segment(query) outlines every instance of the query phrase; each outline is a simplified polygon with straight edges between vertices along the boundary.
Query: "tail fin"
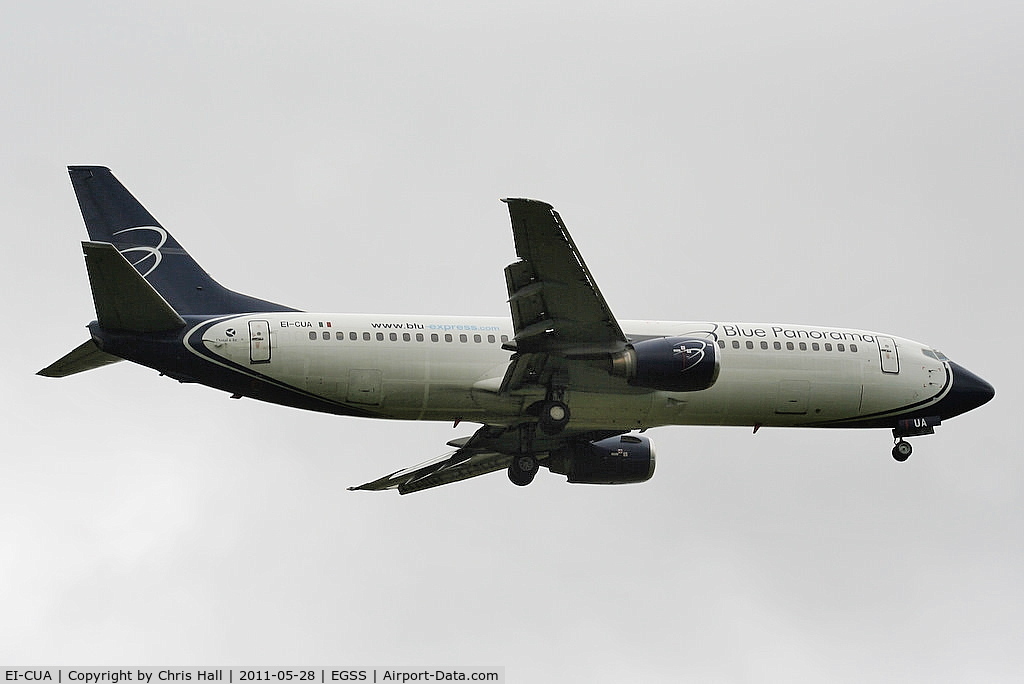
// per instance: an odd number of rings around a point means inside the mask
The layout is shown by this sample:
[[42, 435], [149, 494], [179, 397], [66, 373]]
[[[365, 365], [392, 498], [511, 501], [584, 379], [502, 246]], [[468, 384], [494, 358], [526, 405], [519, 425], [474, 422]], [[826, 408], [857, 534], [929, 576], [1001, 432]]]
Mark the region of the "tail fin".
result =
[[212, 279], [114, 176], [108, 168], [97, 166], [70, 166], [69, 174], [92, 242], [112, 244], [179, 315], [205, 315], [296, 310], [228, 290]]

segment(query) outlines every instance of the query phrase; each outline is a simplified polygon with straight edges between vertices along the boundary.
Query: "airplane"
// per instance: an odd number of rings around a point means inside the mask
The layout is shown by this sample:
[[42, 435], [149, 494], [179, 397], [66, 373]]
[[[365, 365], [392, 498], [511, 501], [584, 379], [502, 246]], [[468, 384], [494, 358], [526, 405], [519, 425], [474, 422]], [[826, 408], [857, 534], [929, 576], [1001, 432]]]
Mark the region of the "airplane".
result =
[[902, 463], [912, 454], [907, 438], [931, 434], [944, 421], [981, 406], [994, 397], [993, 386], [928, 345], [888, 334], [838, 327], [768, 323], [619, 321], [613, 314], [558, 213], [547, 202], [506, 198], [518, 260], [504, 269], [511, 317], [311, 313], [231, 291], [218, 284], [104, 166], [69, 166], [69, 174], [91, 240], [82, 243], [96, 313], [87, 341], [37, 374], [60, 378], [127, 359], [183, 383], [199, 383], [241, 397], [336, 415], [480, 424], [473, 434], [448, 442], [453, 452], [349, 489], [407, 494], [502, 470], [520, 487], [531, 483], [542, 466], [576, 484], [625, 484], [649, 481], [655, 470], [655, 447], [644, 431], [669, 424], [767, 427], [880, 428], [893, 432], [892, 456]]

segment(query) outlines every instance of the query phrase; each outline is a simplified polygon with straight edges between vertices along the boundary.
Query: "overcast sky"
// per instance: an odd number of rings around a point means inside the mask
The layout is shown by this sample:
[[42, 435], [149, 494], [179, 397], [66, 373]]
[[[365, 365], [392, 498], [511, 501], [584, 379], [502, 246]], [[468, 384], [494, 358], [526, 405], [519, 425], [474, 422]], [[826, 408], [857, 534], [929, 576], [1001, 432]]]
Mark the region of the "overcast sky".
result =
[[[14, 3], [0, 23], [3, 248], [0, 281], [8, 300], [1, 371], [4, 438], [0, 475], [0, 662], [27, 665], [505, 665], [508, 681], [1006, 681], [1024, 673], [1024, 468], [1021, 463], [1021, 228], [1024, 217], [1024, 8], [1017, 2], [647, 2], [336, 2]], [[919, 439], [907, 464], [893, 462], [888, 432], [673, 427], [651, 430], [660, 459], [652, 482], [624, 487], [573, 486], [544, 470], [530, 488], [513, 487], [502, 472], [413, 496], [344, 490], [444, 452], [446, 440], [472, 433], [472, 425], [380, 422], [303, 413], [178, 383], [127, 363], [57, 381], [33, 374], [85, 340], [94, 313], [80, 247], [86, 235], [65, 169], [68, 164], [107, 164], [212, 275], [230, 288], [312, 311], [506, 315], [503, 267], [515, 259], [504, 196], [543, 198], [559, 209], [616, 316], [622, 319], [769, 321], [868, 328], [928, 342], [995, 385], [996, 400]]]

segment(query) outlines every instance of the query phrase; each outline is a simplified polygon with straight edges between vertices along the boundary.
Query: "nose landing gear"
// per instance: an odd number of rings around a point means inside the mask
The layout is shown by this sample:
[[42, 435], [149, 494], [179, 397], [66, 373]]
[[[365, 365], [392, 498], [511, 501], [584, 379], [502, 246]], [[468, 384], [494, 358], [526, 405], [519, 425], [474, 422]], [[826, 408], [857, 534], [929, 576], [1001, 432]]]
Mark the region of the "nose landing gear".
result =
[[898, 462], [903, 462], [907, 460], [912, 453], [912, 445], [900, 437], [896, 442], [892, 450], [892, 457]]
[[926, 416], [899, 420], [892, 432], [895, 443], [892, 452], [893, 458], [900, 463], [906, 461], [912, 453], [912, 445], [903, 438], [934, 434], [934, 427], [941, 424], [941, 416]]

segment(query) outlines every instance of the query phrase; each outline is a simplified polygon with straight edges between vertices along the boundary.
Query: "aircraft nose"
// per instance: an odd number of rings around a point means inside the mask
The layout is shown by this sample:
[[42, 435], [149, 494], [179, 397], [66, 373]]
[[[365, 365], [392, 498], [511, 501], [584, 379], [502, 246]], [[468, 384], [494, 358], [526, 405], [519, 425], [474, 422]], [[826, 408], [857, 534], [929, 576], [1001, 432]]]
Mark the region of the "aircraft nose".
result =
[[994, 387], [989, 383], [965, 368], [954, 362], [950, 362], [952, 373], [952, 387], [948, 394], [942, 401], [942, 418], [949, 418], [974, 409], [990, 401], [995, 395]]

